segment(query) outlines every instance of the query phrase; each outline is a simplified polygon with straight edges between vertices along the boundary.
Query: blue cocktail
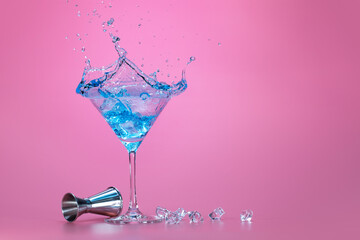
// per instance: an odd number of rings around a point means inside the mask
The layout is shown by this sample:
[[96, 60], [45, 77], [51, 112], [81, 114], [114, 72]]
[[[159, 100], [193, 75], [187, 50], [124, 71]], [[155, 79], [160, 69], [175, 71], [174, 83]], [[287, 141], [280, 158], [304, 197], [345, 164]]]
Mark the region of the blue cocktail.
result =
[[126, 51], [120, 47], [116, 42], [116, 49], [119, 54], [119, 59], [114, 63], [106, 67], [100, 68], [92, 68], [89, 61], [83, 73], [82, 80], [78, 86], [76, 92], [89, 99], [102, 115], [126, 148], [129, 153], [130, 175], [130, 199], [128, 211], [123, 215], [114, 218], [106, 219], [106, 222], [115, 224], [138, 223], [150, 223], [159, 222], [163, 219], [153, 216], [146, 216], [139, 211], [138, 207], [136, 193], [136, 152], [141, 143], [159, 115], [170, 99], [172, 97], [181, 93], [188, 87], [185, 78], [185, 71], [183, 71], [182, 80], [175, 84], [171, 85], [164, 83], [158, 82], [155, 75], [150, 77], [143, 73], [136, 65], [126, 58]]

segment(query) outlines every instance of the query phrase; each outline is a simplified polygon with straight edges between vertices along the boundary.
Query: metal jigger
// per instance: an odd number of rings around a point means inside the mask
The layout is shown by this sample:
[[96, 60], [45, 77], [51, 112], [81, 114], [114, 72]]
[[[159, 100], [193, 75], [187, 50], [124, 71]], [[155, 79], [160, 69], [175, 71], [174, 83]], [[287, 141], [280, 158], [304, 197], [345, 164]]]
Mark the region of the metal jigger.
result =
[[77, 197], [71, 193], [65, 194], [62, 200], [62, 212], [64, 217], [67, 221], [72, 222], [76, 220], [80, 216], [85, 213], [90, 213], [108, 216], [113, 217], [118, 215], [121, 213], [123, 206], [123, 200], [121, 195], [119, 191], [114, 187], [110, 187], [104, 191], [90, 197], [82, 199]]

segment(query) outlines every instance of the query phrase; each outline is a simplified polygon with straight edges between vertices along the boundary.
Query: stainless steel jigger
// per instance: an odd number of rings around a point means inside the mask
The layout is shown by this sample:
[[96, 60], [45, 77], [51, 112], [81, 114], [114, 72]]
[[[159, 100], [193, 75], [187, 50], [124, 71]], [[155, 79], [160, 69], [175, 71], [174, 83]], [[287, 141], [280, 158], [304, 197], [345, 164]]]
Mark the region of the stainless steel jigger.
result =
[[110, 187], [102, 192], [92, 196], [88, 198], [77, 198], [74, 194], [70, 193], [65, 194], [62, 200], [62, 212], [64, 217], [67, 221], [72, 222], [76, 220], [80, 216], [85, 213], [90, 213], [108, 216], [113, 217], [118, 215], [121, 213], [123, 206], [123, 200], [121, 195], [119, 191], [114, 187]]

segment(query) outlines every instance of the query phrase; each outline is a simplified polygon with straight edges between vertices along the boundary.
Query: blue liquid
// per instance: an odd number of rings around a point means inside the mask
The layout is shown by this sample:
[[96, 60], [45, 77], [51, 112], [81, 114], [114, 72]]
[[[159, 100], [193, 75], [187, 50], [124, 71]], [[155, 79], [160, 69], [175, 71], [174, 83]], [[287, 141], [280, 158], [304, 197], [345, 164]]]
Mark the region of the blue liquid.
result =
[[158, 115], [143, 116], [139, 113], [132, 113], [130, 109], [124, 105], [120, 100], [110, 111], [101, 112], [105, 119], [117, 136], [122, 142], [129, 152], [138, 150], [137, 149], [152, 126], [156, 119]]

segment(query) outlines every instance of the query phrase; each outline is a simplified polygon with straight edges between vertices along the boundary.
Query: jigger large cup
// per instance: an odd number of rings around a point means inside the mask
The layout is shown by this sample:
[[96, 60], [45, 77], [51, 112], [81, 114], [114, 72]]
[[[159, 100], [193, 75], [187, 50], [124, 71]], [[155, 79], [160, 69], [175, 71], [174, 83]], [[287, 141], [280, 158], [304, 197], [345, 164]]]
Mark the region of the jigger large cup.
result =
[[77, 197], [71, 193], [65, 194], [62, 200], [62, 212], [64, 217], [67, 221], [72, 222], [76, 220], [80, 216], [85, 213], [90, 213], [108, 216], [113, 217], [118, 215], [121, 213], [123, 206], [123, 200], [121, 195], [119, 191], [114, 187], [110, 187], [104, 191], [90, 197], [82, 199]]

